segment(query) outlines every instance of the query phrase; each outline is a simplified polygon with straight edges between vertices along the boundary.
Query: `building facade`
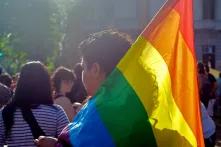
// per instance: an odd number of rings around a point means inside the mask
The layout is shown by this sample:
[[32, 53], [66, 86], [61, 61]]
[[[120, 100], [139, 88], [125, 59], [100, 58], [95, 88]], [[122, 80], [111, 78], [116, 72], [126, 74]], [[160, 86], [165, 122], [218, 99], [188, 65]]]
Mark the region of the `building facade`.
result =
[[195, 11], [194, 19], [195, 25], [194, 23], [195, 31], [195, 46], [198, 59], [198, 60], [202, 61], [212, 67], [221, 70], [221, 0], [195, 0], [194, 13]]
[[[128, 33], [135, 39], [140, 33], [165, 2], [167, 0], [105, 0], [95, 0], [90, 6], [92, 12], [88, 18], [88, 22], [84, 23], [84, 28], [91, 32], [91, 30], [95, 31], [110, 27], [111, 28], [117, 28], [117, 29]], [[198, 60], [203, 62], [214, 68], [221, 69], [221, 0], [194, 0], [194, 16], [195, 38], [195, 45], [197, 57]]]

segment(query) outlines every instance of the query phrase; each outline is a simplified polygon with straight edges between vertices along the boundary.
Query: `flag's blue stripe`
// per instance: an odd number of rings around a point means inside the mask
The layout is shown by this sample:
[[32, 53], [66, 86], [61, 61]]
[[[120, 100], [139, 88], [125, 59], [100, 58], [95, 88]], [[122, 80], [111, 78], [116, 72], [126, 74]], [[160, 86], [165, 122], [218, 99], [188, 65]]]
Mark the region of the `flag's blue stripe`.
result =
[[104, 125], [96, 109], [95, 100], [95, 96], [93, 99], [89, 100], [87, 104], [83, 107], [77, 116], [74, 120], [74, 122], [70, 125], [69, 126], [70, 132], [69, 137], [70, 135], [71, 144], [75, 147], [103, 147], [103, 146], [107, 147], [111, 147], [115, 146], [115, 145], [108, 131]]

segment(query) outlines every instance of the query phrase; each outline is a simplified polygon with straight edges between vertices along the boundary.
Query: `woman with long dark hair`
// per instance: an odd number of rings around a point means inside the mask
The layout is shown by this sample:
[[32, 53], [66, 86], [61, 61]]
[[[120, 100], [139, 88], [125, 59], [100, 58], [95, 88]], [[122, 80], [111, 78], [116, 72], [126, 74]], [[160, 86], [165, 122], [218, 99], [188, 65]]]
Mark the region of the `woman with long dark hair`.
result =
[[56, 69], [52, 75], [51, 80], [52, 78], [53, 89], [54, 87], [55, 91], [54, 103], [59, 105], [63, 108], [67, 115], [69, 119], [71, 122], [76, 114], [75, 109], [74, 109], [70, 100], [66, 95], [66, 94], [70, 92], [72, 87], [74, 83], [75, 77], [74, 73], [69, 69], [61, 66]]
[[51, 90], [51, 86], [50, 77], [47, 70], [43, 64], [39, 61], [35, 61], [26, 63], [22, 68], [13, 99], [9, 104], [4, 107], [2, 111], [0, 111], [0, 146], [6, 145], [10, 146], [35, 146], [34, 141], [32, 141], [42, 135], [48, 135], [56, 137], [69, 122], [67, 117], [63, 109], [59, 106], [53, 104], [53, 100]]

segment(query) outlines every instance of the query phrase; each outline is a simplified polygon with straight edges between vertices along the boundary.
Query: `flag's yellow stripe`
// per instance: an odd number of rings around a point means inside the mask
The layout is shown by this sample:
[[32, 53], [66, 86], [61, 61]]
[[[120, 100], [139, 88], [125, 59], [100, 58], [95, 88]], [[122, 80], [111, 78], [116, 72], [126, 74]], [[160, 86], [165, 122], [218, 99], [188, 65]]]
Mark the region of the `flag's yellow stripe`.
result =
[[164, 59], [167, 64], [168, 65], [172, 64], [171, 60], [175, 60], [174, 55], [176, 48], [173, 47], [176, 45], [176, 44], [179, 31], [180, 20], [180, 16], [179, 15], [175, 10], [171, 10], [171, 11], [166, 17], [165, 15], [165, 19], [158, 24], [151, 32], [148, 32], [144, 31], [142, 35], [158, 50], [160, 49], [160, 53], [161, 55]]
[[[122, 73], [136, 92], [145, 108], [147, 112], [151, 122], [155, 137], [159, 146], [187, 146], [185, 145], [198, 146], [194, 135], [191, 129], [186, 122], [182, 114], [176, 104], [172, 95], [171, 84], [171, 78], [168, 69], [167, 65], [162, 57], [159, 53], [147, 40], [140, 36], [136, 43], [132, 47], [126, 55], [117, 66]], [[137, 60], [130, 60], [135, 59]]]
[[172, 93], [175, 101], [185, 119], [191, 128], [195, 135], [195, 136], [202, 137], [201, 120], [200, 121], [199, 100], [197, 82], [196, 76], [197, 74], [195, 60], [191, 50], [188, 47], [180, 31], [180, 15], [176, 10], [172, 10], [159, 25], [155, 27], [152, 32], [146, 33], [144, 30], [143, 36], [148, 39], [151, 43], [158, 51], [163, 58], [167, 65], [169, 70], [170, 76], [173, 78], [171, 79], [172, 85]]

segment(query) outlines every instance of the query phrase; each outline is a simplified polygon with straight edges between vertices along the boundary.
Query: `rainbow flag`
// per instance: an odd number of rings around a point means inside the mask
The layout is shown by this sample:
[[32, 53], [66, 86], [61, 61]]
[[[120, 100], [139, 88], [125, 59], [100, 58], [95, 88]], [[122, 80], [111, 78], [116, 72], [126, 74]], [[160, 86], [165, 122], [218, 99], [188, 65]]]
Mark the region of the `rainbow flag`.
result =
[[71, 145], [76, 147], [81, 146], [107, 147], [116, 146], [121, 146], [125, 147], [132, 146], [136, 147], [143, 146], [163, 146], [167, 147], [188, 146], [204, 146], [199, 105], [199, 100], [197, 80], [196, 60], [194, 52], [193, 33], [192, 0], [168, 0], [159, 12], [138, 38], [108, 78], [102, 85], [94, 97], [85, 105], [71, 124], [63, 130], [60, 138], [66, 138]]

